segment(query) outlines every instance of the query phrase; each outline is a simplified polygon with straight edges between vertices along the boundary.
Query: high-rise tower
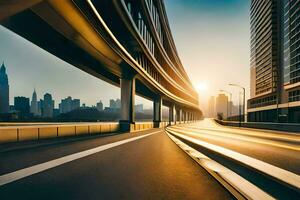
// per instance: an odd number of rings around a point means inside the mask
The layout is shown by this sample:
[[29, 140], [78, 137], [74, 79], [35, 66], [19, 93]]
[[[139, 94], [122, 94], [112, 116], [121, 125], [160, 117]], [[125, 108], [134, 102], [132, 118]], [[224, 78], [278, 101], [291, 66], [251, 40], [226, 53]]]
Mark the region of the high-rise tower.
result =
[[44, 98], [42, 108], [43, 108], [42, 111], [42, 116], [46, 118], [52, 118], [53, 116], [54, 104], [54, 100], [52, 99], [52, 95], [48, 93], [47, 92], [44, 96]]
[[284, 122], [300, 122], [300, 31], [300, 0], [252, 0], [251, 3], [251, 56], [250, 61], [251, 65], [250, 70], [251, 71], [250, 84], [251, 89], [250, 93], [251, 98], [248, 102], [248, 121], [255, 121]]
[[35, 89], [32, 95], [32, 98], [30, 107], [30, 111], [34, 116], [38, 116], [39, 114], [38, 108], [37, 95]]
[[9, 90], [8, 77], [6, 72], [6, 68], [3, 61], [0, 70], [0, 113], [7, 113], [9, 110]]

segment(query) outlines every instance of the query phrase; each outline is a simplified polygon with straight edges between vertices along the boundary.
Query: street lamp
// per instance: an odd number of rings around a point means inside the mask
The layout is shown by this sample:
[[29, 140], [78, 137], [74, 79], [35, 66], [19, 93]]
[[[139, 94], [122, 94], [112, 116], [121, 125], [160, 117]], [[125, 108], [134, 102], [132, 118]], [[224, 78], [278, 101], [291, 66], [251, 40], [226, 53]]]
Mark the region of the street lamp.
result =
[[244, 121], [246, 121], [245, 118], [246, 117], [245, 110], [245, 88], [237, 84], [233, 84], [231, 83], [228, 85], [232, 86], [237, 87], [243, 90], [243, 109]]
[[[229, 108], [228, 104], [228, 101], [227, 104], [227, 119], [228, 117], [229, 116], [231, 117], [232, 115], [232, 108], [231, 103]], [[230, 102], [232, 102], [232, 93], [225, 90], [218, 90], [221, 92], [229, 94], [229, 98], [230, 96], [229, 101]], [[229, 109], [229, 115], [228, 114], [228, 107]]]

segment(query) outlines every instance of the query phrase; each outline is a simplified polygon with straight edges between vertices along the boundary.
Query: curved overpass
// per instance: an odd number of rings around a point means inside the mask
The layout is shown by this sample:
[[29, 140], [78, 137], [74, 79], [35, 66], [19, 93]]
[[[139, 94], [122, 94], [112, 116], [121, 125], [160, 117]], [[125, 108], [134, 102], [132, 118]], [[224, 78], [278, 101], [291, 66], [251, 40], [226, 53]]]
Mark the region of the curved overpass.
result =
[[163, 104], [170, 107], [170, 121], [188, 121], [200, 118], [202, 114], [199, 108], [198, 95], [191, 83], [180, 60], [172, 37], [167, 18], [163, 1], [157, 0], [100, 0], [49, 0], [45, 1], [37, 0], [29, 0], [25, 2], [20, 0], [8, 0], [0, 4], [0, 20], [1, 24], [49, 52], [71, 64], [93, 75], [120, 87], [121, 91], [122, 121], [124, 129], [134, 122], [134, 97], [135, 93], [154, 101], [154, 120], [158, 126], [161, 120], [161, 110]]

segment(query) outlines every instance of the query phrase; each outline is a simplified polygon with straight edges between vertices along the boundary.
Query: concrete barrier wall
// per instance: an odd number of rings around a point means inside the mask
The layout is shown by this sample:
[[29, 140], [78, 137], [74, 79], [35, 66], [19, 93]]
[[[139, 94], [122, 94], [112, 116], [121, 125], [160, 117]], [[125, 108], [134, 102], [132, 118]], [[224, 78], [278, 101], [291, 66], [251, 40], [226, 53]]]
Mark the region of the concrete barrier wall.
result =
[[[51, 123], [47, 124], [41, 124], [36, 124], [21, 125], [13, 126], [0, 126], [0, 144], [3, 143], [24, 141], [37, 140], [53, 138], [62, 137], [67, 137], [85, 135], [105, 134], [106, 133], [118, 132], [120, 127], [119, 123], [73, 123], [75, 124], [69, 123], [55, 124]], [[139, 131], [154, 128], [154, 122], [142, 122], [140, 123], [136, 123], [131, 125], [131, 131]], [[165, 127], [165, 126], [169, 125], [169, 122], [161, 122], [161, 127]]]
[[[118, 132], [120, 127], [119, 123], [63, 123], [57, 124], [51, 123], [47, 124], [43, 123], [27, 123], [29, 124], [22, 123], [14, 126], [11, 124], [8, 126], [0, 126], [0, 144], [3, 143], [15, 142], [46, 139], [52, 138], [77, 136], [86, 135], [104, 134], [107, 133]], [[145, 130], [154, 128], [154, 122], [138, 122], [131, 125], [131, 130], [132, 132]], [[160, 128], [163, 128], [171, 124], [168, 122], [160, 122]]]
[[222, 125], [229, 126], [239, 127], [240, 126], [246, 128], [264, 129], [280, 131], [293, 132], [299, 132], [300, 134], [300, 124], [282, 123], [277, 123], [259, 122], [242, 122], [241, 124], [238, 122], [227, 121], [215, 120], [218, 123]]
[[0, 144], [2, 143], [17, 142], [35, 140], [54, 138], [61, 137], [65, 137], [85, 135], [93, 135], [98, 134], [115, 132], [119, 131], [119, 123], [99, 123], [67, 124], [55, 124], [48, 124], [50, 125], [44, 124], [33, 124], [21, 126], [20, 125], [14, 126], [0, 126]]

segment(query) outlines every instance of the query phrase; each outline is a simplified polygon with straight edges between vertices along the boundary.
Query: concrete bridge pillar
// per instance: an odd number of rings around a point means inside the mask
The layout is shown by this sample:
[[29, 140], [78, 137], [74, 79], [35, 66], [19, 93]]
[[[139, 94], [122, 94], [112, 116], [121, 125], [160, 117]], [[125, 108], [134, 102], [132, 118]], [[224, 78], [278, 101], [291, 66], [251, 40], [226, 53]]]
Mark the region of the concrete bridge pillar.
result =
[[160, 127], [160, 123], [162, 119], [162, 98], [160, 96], [156, 96], [158, 97], [154, 98], [153, 103], [153, 113], [154, 111], [153, 115], [154, 125], [155, 128], [159, 128]]
[[175, 105], [171, 105], [169, 108], [169, 124], [171, 125], [176, 123], [176, 110]]
[[120, 87], [121, 89], [121, 110], [120, 129], [122, 131], [131, 131], [131, 124], [134, 124], [135, 120], [134, 108], [135, 90], [135, 76], [136, 75], [124, 73], [126, 74], [122, 75]]
[[180, 107], [179, 112], [179, 122], [181, 125], [183, 118], [183, 111]]

